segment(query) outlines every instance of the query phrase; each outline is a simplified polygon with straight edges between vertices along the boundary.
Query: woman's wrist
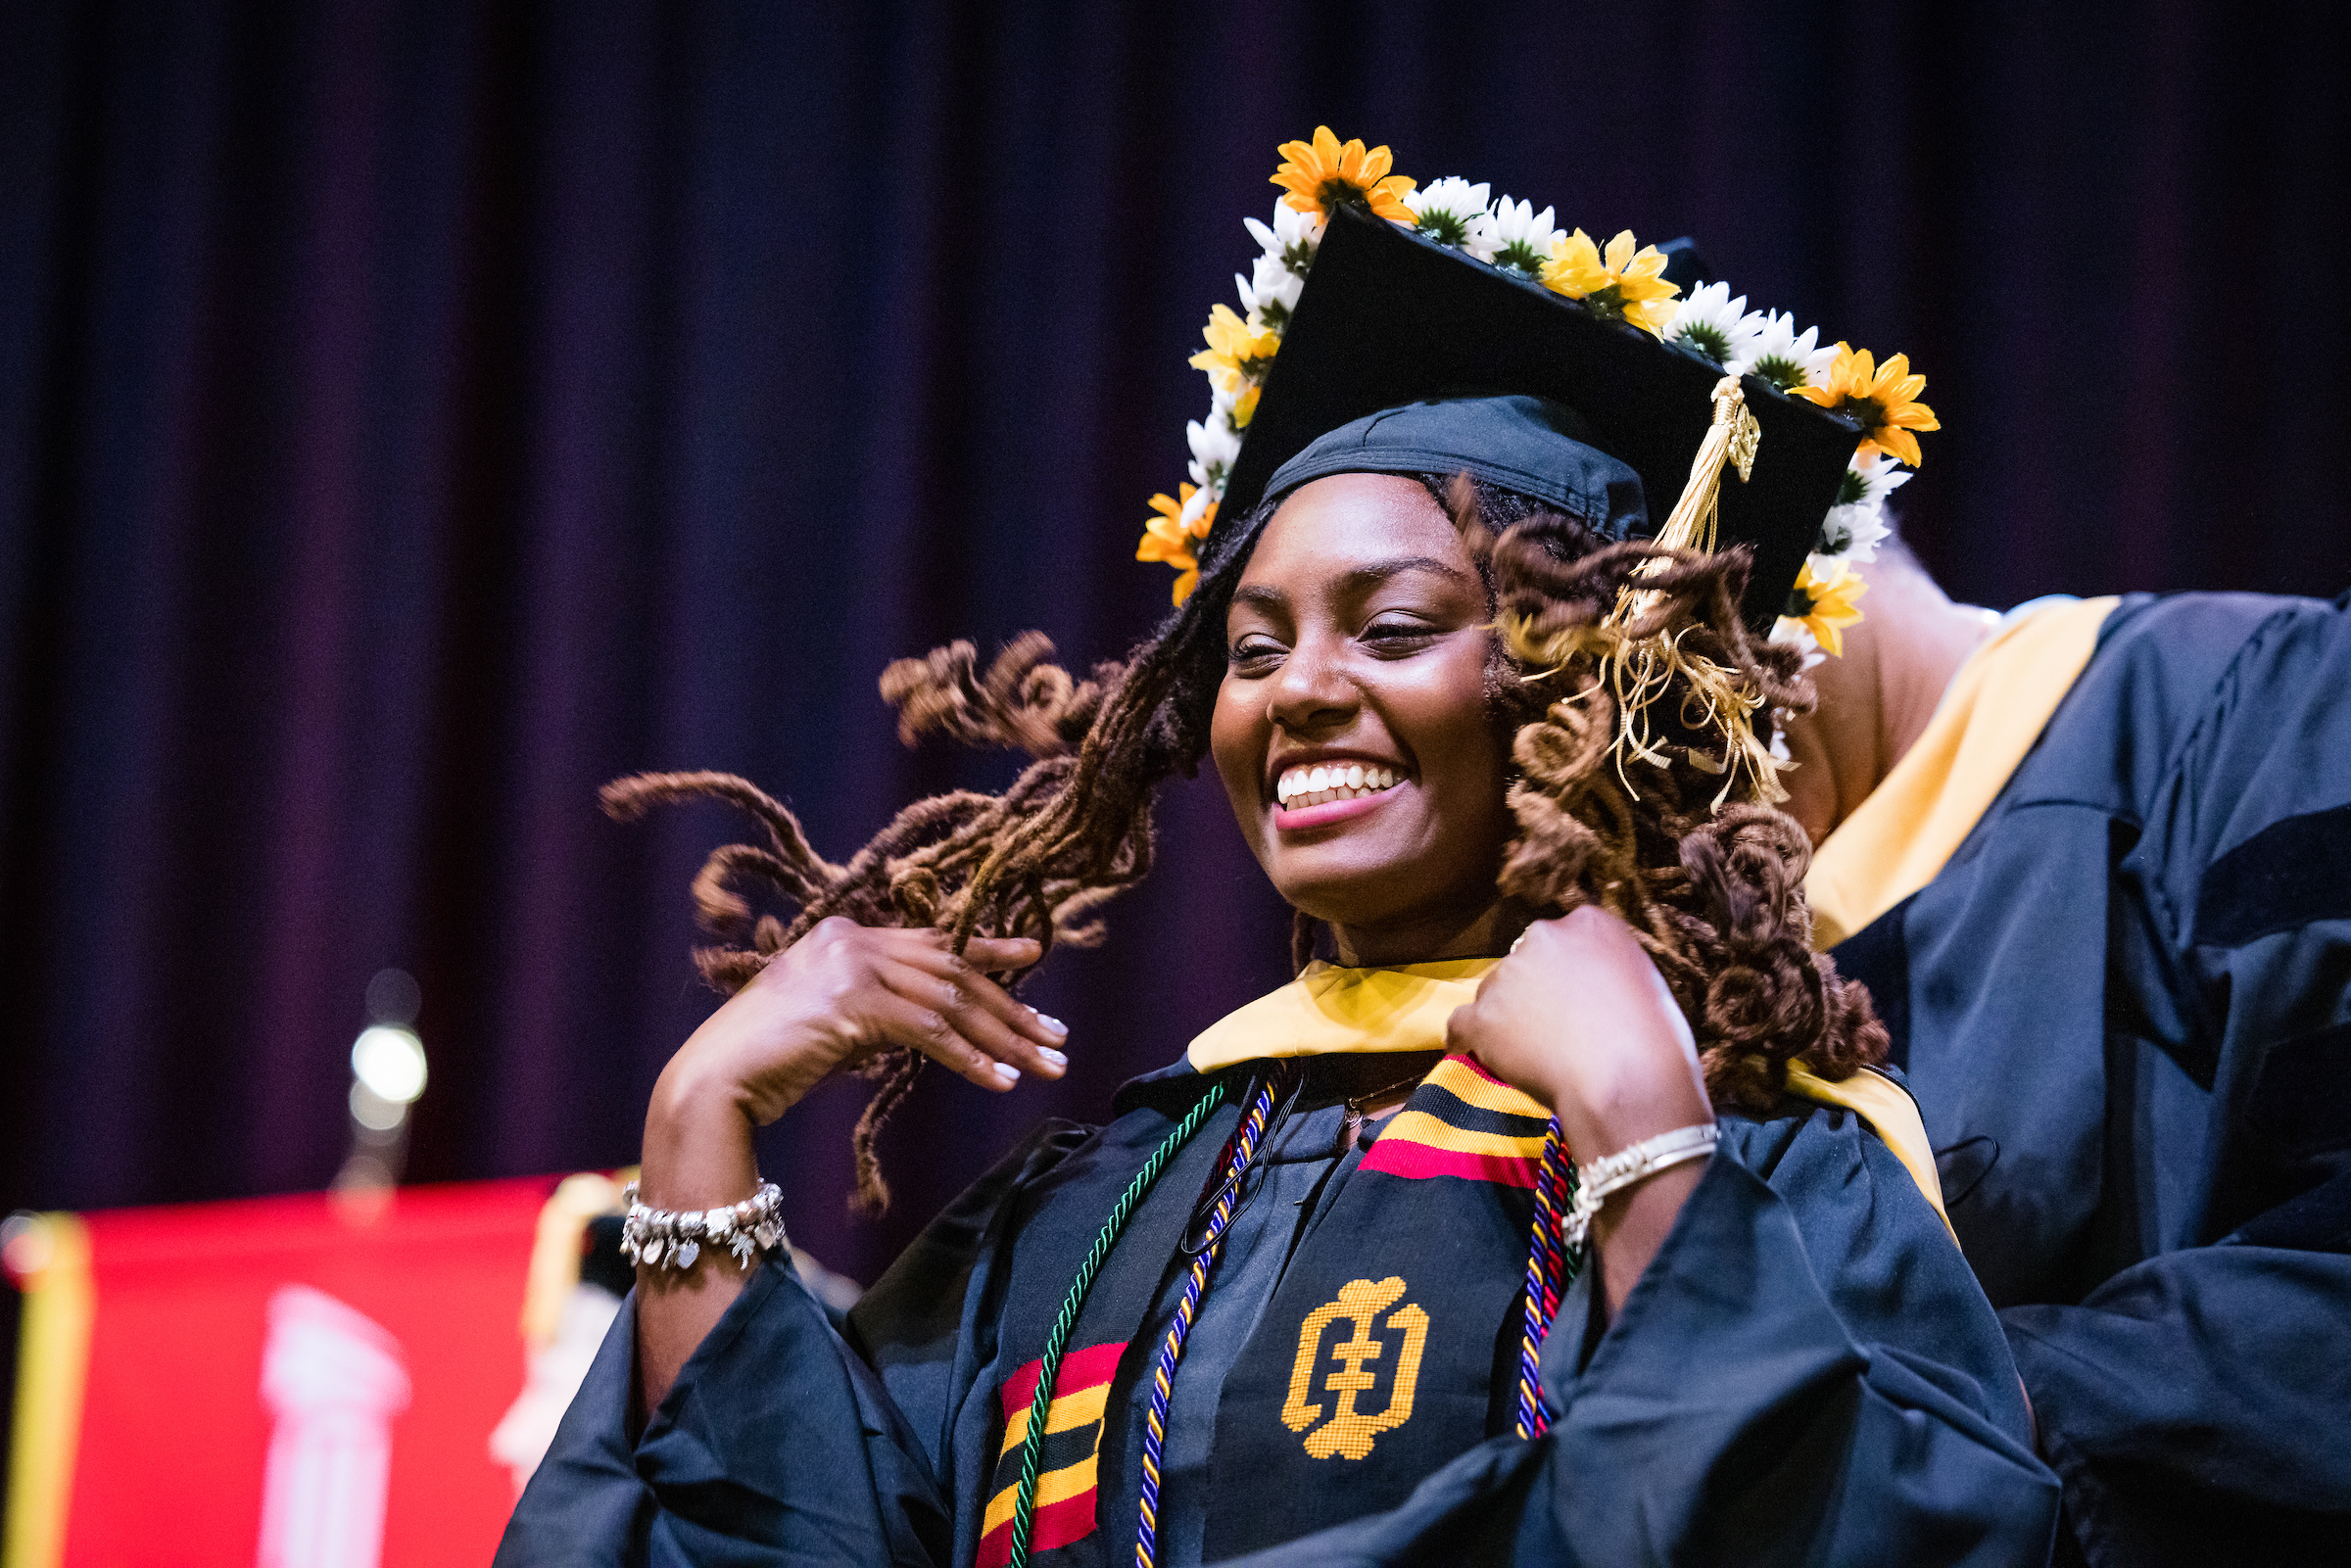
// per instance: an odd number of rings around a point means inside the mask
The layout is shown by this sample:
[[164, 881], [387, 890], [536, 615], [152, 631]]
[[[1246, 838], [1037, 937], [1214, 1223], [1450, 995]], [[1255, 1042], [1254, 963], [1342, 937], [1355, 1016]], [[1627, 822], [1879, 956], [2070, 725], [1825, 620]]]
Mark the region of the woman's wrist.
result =
[[647, 1204], [667, 1210], [703, 1209], [738, 1202], [756, 1189], [758, 1178], [752, 1140], [754, 1121], [741, 1094], [724, 1075], [697, 1070], [675, 1060], [658, 1080], [648, 1108], [642, 1153], [640, 1189]]
[[1551, 1099], [1572, 1158], [1583, 1164], [1614, 1155], [1642, 1141], [1687, 1126], [1711, 1123], [1714, 1114], [1703, 1086], [1677, 1053], [1670, 1057], [1658, 1052], [1640, 1058], [1629, 1054], [1607, 1072], [1580, 1071]]

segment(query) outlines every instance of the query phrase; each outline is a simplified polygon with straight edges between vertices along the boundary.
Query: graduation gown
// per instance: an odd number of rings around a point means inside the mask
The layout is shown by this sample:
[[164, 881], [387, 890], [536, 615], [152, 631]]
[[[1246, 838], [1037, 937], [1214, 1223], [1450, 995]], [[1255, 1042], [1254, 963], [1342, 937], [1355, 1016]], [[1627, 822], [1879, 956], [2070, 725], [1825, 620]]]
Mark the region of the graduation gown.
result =
[[[2214, 594], [2128, 598], [2041, 610], [2039, 647], [1992, 646], [1965, 669], [1930, 728], [1923, 772], [1906, 759], [1886, 782], [1898, 812], [1858, 813], [1823, 844], [1811, 890], [1822, 919], [1853, 930], [1834, 951], [1842, 971], [1870, 984], [1935, 1143], [1951, 1220], [2002, 1319], [2037, 1411], [2041, 1449], [2064, 1478], [2071, 1548], [2100, 1565], [2343, 1560], [2351, 1514], [2351, 618], [2345, 602]], [[2038, 705], [2039, 719], [2002, 763], [2000, 729]]]
[[1230, 1092], [1133, 1212], [1070, 1334], [1044, 1440], [1032, 1559], [1040, 1568], [1133, 1562], [1148, 1367], [1183, 1286], [1179, 1242], [1269, 1057], [1306, 1054], [1299, 1096], [1256, 1165], [1174, 1382], [1158, 1515], [1159, 1562], [1342, 1563], [2042, 1562], [2055, 1527], [2056, 1481], [2031, 1453], [2021, 1393], [1998, 1326], [1922, 1183], [1854, 1109], [1792, 1098], [1768, 1117], [1723, 1117], [1721, 1143], [1659, 1254], [1612, 1321], [1599, 1328], [1588, 1278], [1573, 1287], [1543, 1349], [1540, 1377], [1554, 1424], [1532, 1443], [1514, 1435], [1519, 1331], [1543, 1109], [1458, 1057], [1437, 1062], [1396, 1116], [1352, 1138], [1341, 1102], [1441, 1035], [1468, 978], [1422, 972], [1321, 972], [1228, 1020], [1176, 1065], [1125, 1086], [1105, 1127], [1049, 1122], [939, 1215], [844, 1319], [831, 1318], [785, 1266], [761, 1266], [639, 1435], [628, 1429], [635, 1307], [626, 1307], [519, 1504], [499, 1563], [1003, 1564], [1027, 1412], [1047, 1329], [1105, 1215], [1151, 1153], [1220, 1076]]

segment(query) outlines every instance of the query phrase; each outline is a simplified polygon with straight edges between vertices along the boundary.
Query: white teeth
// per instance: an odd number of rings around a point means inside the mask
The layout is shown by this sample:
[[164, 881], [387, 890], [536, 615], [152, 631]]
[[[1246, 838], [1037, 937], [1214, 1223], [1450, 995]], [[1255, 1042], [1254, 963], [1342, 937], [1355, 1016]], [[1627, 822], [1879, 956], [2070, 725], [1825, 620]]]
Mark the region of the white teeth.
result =
[[1393, 769], [1350, 763], [1285, 770], [1276, 780], [1275, 791], [1277, 800], [1286, 807], [1296, 808], [1391, 788], [1401, 781], [1402, 776]]

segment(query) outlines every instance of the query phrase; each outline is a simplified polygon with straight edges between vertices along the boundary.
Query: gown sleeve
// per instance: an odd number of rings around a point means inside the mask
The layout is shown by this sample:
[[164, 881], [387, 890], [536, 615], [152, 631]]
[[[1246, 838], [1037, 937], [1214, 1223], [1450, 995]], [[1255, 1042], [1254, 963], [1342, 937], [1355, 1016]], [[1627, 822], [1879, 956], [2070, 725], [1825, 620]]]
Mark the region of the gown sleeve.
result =
[[952, 1504], [939, 1481], [938, 1446], [955, 1391], [930, 1369], [952, 1365], [962, 1320], [951, 1308], [985, 1262], [995, 1217], [1008, 1198], [1081, 1139], [1084, 1129], [1050, 1122], [946, 1209], [852, 1312], [855, 1348], [788, 1266], [764, 1263], [695, 1353], [640, 1436], [630, 1432], [637, 1302], [632, 1291], [509, 1521], [495, 1561], [502, 1568], [548, 1564], [656, 1568], [687, 1564], [755, 1568], [850, 1563], [931, 1568], [950, 1559]]
[[[2070, 1521], [2092, 1561], [2213, 1563], [2336, 1554], [2351, 1507], [2351, 1360], [2340, 1350], [2351, 1327], [2351, 595], [2331, 602], [2282, 601], [2254, 629], [2166, 763], [2118, 870], [2116, 950], [2108, 966], [2109, 1060], [2135, 1064], [2108, 1087], [2107, 1135], [2146, 1256], [2072, 1304], [2013, 1306], [2001, 1313], [2041, 1423], [2043, 1449], [2066, 1481]], [[2117, 1057], [2116, 1040], [2148, 1042], [2132, 1056]]]
[[2047, 1561], [2058, 1519], [2058, 1481], [2031, 1452], [2028, 1415], [1998, 1322], [1942, 1223], [1892, 1154], [1849, 1114], [1824, 1109], [1763, 1124], [1724, 1117], [1724, 1140], [1656, 1257], [1605, 1331], [1578, 1333], [1595, 1307], [1588, 1275], [1572, 1288], [1545, 1349], [1542, 1379], [1555, 1421], [1543, 1439], [1495, 1438], [1434, 1474], [1399, 1508], [1245, 1558], [1251, 1568], [1451, 1561], [1529, 1564], [1640, 1562], [2038, 1564]]

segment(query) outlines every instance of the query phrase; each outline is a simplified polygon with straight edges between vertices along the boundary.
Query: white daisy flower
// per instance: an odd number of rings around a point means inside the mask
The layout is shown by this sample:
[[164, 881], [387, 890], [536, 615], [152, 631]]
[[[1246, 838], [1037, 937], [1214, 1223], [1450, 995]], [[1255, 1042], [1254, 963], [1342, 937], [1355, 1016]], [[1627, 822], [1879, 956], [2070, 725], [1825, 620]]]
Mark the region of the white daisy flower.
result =
[[1894, 492], [1913, 478], [1913, 471], [1889, 458], [1872, 454], [1871, 458], [1849, 461], [1839, 495], [1840, 505], [1866, 502], [1881, 507]]
[[1881, 507], [1873, 504], [1841, 504], [1831, 508], [1824, 517], [1815, 551], [1819, 555], [1854, 563], [1866, 563], [1874, 560], [1880, 544], [1891, 531]]
[[1441, 244], [1462, 249], [1467, 243], [1472, 223], [1487, 213], [1489, 186], [1485, 183], [1472, 184], [1458, 176], [1448, 176], [1408, 194], [1402, 199], [1417, 219], [1418, 232]]
[[1550, 260], [1557, 236], [1553, 208], [1547, 207], [1537, 214], [1528, 201], [1513, 202], [1506, 196], [1472, 221], [1464, 250], [1481, 260], [1533, 280], [1539, 277], [1546, 262]]
[[1746, 297], [1730, 298], [1727, 283], [1715, 282], [1701, 286], [1676, 303], [1675, 311], [1662, 333], [1663, 340], [1693, 351], [1718, 366], [1728, 365], [1749, 352], [1757, 329], [1749, 325], [1757, 319], [1746, 312]]
[[1253, 330], [1282, 332], [1303, 287], [1304, 275], [1291, 269], [1278, 256], [1263, 255], [1256, 260], [1251, 278], [1245, 281], [1236, 274], [1235, 278], [1249, 322]]
[[1231, 400], [1220, 393], [1206, 421], [1190, 421], [1187, 425], [1187, 438], [1192, 454], [1188, 475], [1201, 492], [1222, 495], [1226, 477], [1240, 448], [1242, 435], [1230, 423]]
[[1871, 461], [1850, 463], [1843, 479], [1837, 502], [1824, 517], [1816, 553], [1857, 563], [1874, 561], [1879, 546], [1892, 530], [1885, 516], [1885, 499], [1912, 477], [1912, 471], [1879, 456]]
[[1287, 269], [1303, 277], [1309, 269], [1328, 220], [1319, 214], [1301, 213], [1289, 208], [1285, 202], [1276, 205], [1271, 228], [1254, 218], [1244, 218], [1244, 224], [1267, 256], [1278, 259]]
[[1817, 347], [1817, 328], [1807, 328], [1799, 335], [1795, 332], [1792, 312], [1754, 312], [1742, 321], [1742, 328], [1753, 330], [1745, 354], [1725, 367], [1734, 374], [1755, 373], [1783, 393], [1799, 385], [1825, 385], [1835, 354], [1835, 346]]

